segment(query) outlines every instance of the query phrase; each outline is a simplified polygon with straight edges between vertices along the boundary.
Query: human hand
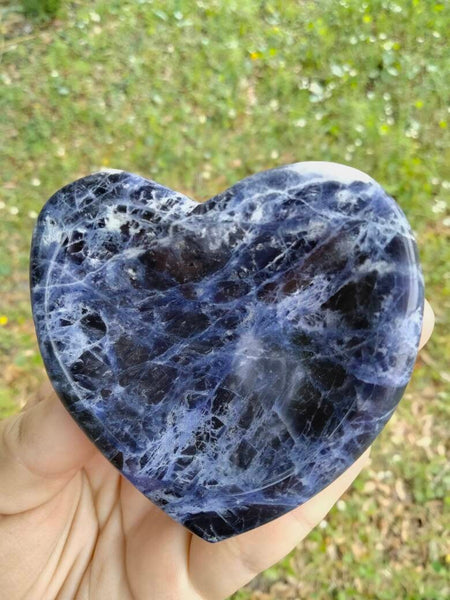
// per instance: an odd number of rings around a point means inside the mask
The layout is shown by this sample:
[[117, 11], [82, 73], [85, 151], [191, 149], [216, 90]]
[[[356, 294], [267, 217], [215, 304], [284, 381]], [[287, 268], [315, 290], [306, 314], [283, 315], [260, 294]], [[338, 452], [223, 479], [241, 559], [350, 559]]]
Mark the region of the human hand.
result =
[[[143, 496], [101, 455], [80, 430], [49, 387], [45, 398], [28, 406], [18, 415], [0, 423], [0, 597], [10, 600], [117, 600], [217, 600], [224, 599], [265, 569], [282, 558], [316, 526], [353, 481], [367, 462], [368, 451], [334, 482], [302, 506], [257, 529], [215, 544], [205, 542], [175, 522]], [[430, 306], [426, 302], [420, 347], [424, 346], [433, 329], [434, 319]]]

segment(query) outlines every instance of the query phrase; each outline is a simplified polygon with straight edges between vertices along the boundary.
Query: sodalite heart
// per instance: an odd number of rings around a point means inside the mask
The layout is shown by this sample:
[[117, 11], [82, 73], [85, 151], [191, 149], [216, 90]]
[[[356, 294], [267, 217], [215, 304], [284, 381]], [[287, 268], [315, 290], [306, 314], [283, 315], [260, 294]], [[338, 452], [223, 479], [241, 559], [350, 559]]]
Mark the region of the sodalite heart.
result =
[[33, 312], [41, 351], [53, 385], [70, 413], [106, 457], [148, 498], [193, 532], [214, 542], [259, 526], [305, 502], [341, 474], [373, 441], [393, 412], [410, 377], [417, 350], [422, 318], [423, 286], [415, 243], [403, 212], [373, 179], [349, 167], [321, 162], [290, 165], [250, 176], [202, 205], [141, 176], [124, 172], [96, 173], [72, 183], [53, 195], [41, 212], [33, 238], [31, 268]]

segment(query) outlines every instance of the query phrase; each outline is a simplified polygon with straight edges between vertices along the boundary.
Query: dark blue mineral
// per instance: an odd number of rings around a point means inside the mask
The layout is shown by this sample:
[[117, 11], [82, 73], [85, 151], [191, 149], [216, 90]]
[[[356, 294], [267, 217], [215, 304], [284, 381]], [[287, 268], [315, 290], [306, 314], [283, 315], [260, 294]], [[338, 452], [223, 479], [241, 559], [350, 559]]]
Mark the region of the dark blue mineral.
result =
[[421, 329], [423, 289], [415, 242], [403, 212], [373, 179], [349, 167], [321, 162], [295, 164], [250, 176], [202, 205], [148, 179], [124, 172], [100, 172], [78, 180], [55, 193], [42, 209], [34, 234], [31, 258], [32, 305], [40, 347], [52, 383], [67, 409], [99, 449], [144, 495], [175, 519], [206, 540], [217, 541], [264, 524], [303, 503], [335, 479], [370, 445], [392, 414], [411, 375]]

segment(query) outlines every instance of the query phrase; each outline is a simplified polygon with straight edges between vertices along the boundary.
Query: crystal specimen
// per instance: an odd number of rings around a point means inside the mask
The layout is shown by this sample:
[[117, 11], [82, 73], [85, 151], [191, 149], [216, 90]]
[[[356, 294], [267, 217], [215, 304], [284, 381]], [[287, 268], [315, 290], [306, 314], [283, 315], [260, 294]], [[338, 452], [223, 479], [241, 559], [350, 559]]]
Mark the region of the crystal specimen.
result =
[[101, 451], [143, 494], [177, 521], [208, 541], [217, 541], [264, 524], [303, 503], [340, 475], [372, 442], [392, 414], [411, 375], [421, 329], [423, 286], [416, 248], [409, 225], [398, 206], [373, 179], [355, 169], [331, 163], [309, 162], [285, 166], [249, 177], [202, 204], [142, 177], [124, 172], [99, 172], [67, 185], [48, 200], [39, 217], [32, 244], [31, 275], [33, 313], [42, 355], [55, 389], [72, 416]]

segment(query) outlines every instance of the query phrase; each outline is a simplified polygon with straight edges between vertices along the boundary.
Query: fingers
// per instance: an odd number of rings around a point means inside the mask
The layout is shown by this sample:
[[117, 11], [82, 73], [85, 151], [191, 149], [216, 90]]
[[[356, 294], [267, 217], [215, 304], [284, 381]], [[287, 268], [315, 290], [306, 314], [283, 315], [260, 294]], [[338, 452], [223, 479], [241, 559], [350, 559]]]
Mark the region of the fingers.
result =
[[192, 584], [199, 593], [208, 599], [225, 598], [252, 579], [257, 574], [281, 559], [311, 531], [324, 517], [361, 471], [368, 459], [369, 451], [366, 451], [352, 466], [330, 485], [303, 505], [279, 518], [263, 526], [241, 535], [215, 544], [210, 544], [194, 535], [192, 539], [189, 564]]
[[55, 495], [96, 450], [72, 419], [54, 393], [45, 399], [24, 410], [23, 412], [0, 423], [0, 514], [9, 514], [16, 513], [36, 507]]
[[421, 336], [419, 344], [419, 349], [423, 348], [426, 344], [430, 338], [434, 327], [435, 322], [435, 318], [433, 310], [429, 302], [426, 299], [424, 305], [423, 322]]

